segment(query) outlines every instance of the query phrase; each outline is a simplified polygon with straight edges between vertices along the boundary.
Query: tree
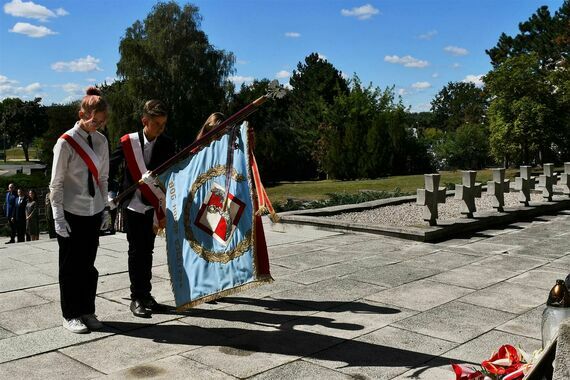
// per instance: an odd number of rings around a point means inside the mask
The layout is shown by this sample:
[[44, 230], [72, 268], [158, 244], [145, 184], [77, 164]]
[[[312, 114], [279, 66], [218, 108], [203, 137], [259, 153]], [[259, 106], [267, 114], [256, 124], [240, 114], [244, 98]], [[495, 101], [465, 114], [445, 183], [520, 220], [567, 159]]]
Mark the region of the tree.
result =
[[51, 169], [53, 158], [53, 148], [58, 139], [64, 132], [73, 127], [74, 123], [78, 120], [78, 113], [80, 106], [80, 101], [76, 101], [68, 104], [54, 104], [46, 107], [46, 112], [48, 120], [48, 127], [41, 139], [38, 147], [39, 151], [38, 154], [41, 161], [45, 163], [49, 170]]
[[26, 161], [29, 161], [29, 148], [35, 138], [41, 136], [46, 129], [48, 121], [45, 109], [41, 104], [41, 98], [36, 98], [32, 101], [24, 101], [18, 98], [6, 98], [2, 103], [2, 113], [1, 120], [4, 133], [10, 136], [12, 142], [22, 143], [22, 147]]
[[[287, 120], [290, 99], [287, 95], [281, 99], [275, 99], [267, 102], [254, 113], [247, 118], [255, 132], [255, 155], [263, 182], [272, 182], [282, 180], [298, 180], [298, 153], [296, 137]], [[267, 79], [257, 80], [248, 85], [243, 83], [238, 93], [233, 95], [230, 108], [232, 114], [266, 93], [270, 81]]]
[[433, 113], [435, 127], [448, 131], [454, 131], [462, 125], [466, 123], [483, 124], [488, 104], [486, 96], [483, 90], [476, 87], [473, 83], [455, 82], [449, 82], [435, 97], [431, 104], [431, 109]]
[[541, 162], [554, 139], [558, 125], [559, 116], [552, 111], [557, 107], [552, 87], [546, 80], [544, 73], [540, 68], [540, 61], [536, 53], [511, 57], [489, 73], [485, 78], [485, 82], [491, 93], [495, 95], [489, 110], [491, 153], [496, 159], [506, 163], [513, 162], [527, 164]]
[[228, 83], [228, 77], [232, 72], [235, 59], [232, 53], [217, 49], [209, 43], [208, 36], [200, 29], [201, 17], [196, 6], [188, 4], [180, 7], [175, 1], [156, 4], [144, 21], [136, 21], [126, 32], [120, 43], [119, 50], [121, 56], [117, 66], [117, 74], [124, 80], [127, 91], [141, 106], [145, 100], [153, 98], [162, 99], [170, 108], [167, 132], [182, 146], [189, 144], [208, 115], [215, 111], [225, 111], [227, 106], [228, 90], [232, 88]]
[[289, 83], [293, 88], [290, 94], [289, 122], [296, 135], [297, 148], [299, 152], [298, 161], [299, 179], [311, 179], [323, 172], [322, 151], [317, 145], [320, 138], [319, 134], [323, 131], [322, 126], [331, 107], [338, 96], [348, 94], [348, 84], [339, 71], [329, 62], [321, 57], [315, 52], [306, 57], [303, 63], [299, 62], [290, 79]]
[[554, 70], [559, 62], [568, 60], [570, 52], [568, 48], [570, 45], [570, 0], [565, 0], [558, 11], [552, 17], [547, 6], [542, 6], [525, 22], [519, 23], [519, 29], [520, 33], [514, 37], [502, 33], [496, 46], [486, 51], [490, 58], [493, 66], [497, 67], [508, 59], [514, 57], [532, 52], [538, 55], [540, 67], [545, 69]]
[[546, 5], [542, 7], [525, 22], [519, 24], [519, 34], [513, 37], [502, 34], [496, 46], [487, 51], [494, 68], [485, 78], [486, 87], [493, 98], [489, 111], [491, 148], [492, 155], [507, 162], [511, 160], [517, 163], [531, 163], [555, 160], [560, 161], [570, 159], [570, 129], [569, 124], [570, 116], [569, 87], [570, 75], [569, 71], [570, 39], [570, 0], [565, 0], [552, 17]]

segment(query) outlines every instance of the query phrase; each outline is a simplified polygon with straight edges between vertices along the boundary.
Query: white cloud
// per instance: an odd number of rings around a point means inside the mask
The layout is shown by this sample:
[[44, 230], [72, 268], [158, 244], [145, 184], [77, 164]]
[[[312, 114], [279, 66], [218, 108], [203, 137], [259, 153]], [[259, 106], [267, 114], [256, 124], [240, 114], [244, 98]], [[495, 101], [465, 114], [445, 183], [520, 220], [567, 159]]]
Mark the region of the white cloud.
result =
[[424, 60], [420, 60], [408, 55], [401, 57], [397, 55], [390, 56], [385, 56], [384, 61], [395, 64], [400, 64], [406, 67], [422, 68], [428, 66], [429, 62]]
[[342, 15], [348, 17], [355, 17], [360, 20], [370, 19], [371, 17], [380, 13], [378, 9], [374, 7], [370, 4], [367, 4], [362, 6], [353, 8], [349, 10], [347, 9], [342, 9], [341, 12]]
[[484, 86], [483, 79], [483, 74], [479, 75], [467, 75], [462, 81], [462, 82], [467, 83], [471, 83], [476, 84], [474, 85], [478, 87], [482, 87]]
[[282, 70], [278, 72], [275, 77], [278, 79], [280, 79], [289, 78], [291, 75], [291, 73], [285, 70]]
[[420, 104], [416, 104], [411, 106], [411, 111], [414, 112], [427, 112], [431, 110], [431, 104], [429, 103], [422, 103]]
[[399, 88], [397, 92], [399, 94], [397, 95], [403, 96], [409, 94], [409, 92], [404, 88]]
[[248, 61], [244, 60], [239, 60], [239, 58], [236, 62], [237, 64], [244, 65], [249, 63]]
[[432, 78], [438, 78], [439, 77], [439, 73], [435, 72], [437, 73], [433, 73], [432, 76]]
[[456, 62], [457, 63], [453, 63], [451, 66], [452, 69], [457, 69], [461, 67], [461, 65], [460, 64]]
[[431, 40], [438, 32], [435, 30], [433, 30], [426, 33], [422, 34], [419, 35], [418, 38], [424, 40]]
[[431, 85], [429, 82], [425, 81], [421, 82], [416, 82], [411, 85], [411, 87], [419, 91], [427, 89], [431, 87]]
[[464, 56], [468, 54], [469, 53], [467, 49], [455, 46], [446, 46], [443, 50], [446, 52], [455, 56]]
[[38, 26], [27, 23], [21, 22], [17, 22], [9, 32], [21, 34], [26, 35], [33, 38], [39, 38], [44, 37], [48, 35], [53, 35], [57, 33], [44, 26]]
[[61, 8], [57, 8], [55, 11], [56, 15], [59, 16], [64, 16], [69, 15], [69, 11], [68, 13], [65, 9]]
[[254, 78], [251, 76], [230, 76], [228, 79], [236, 85], [239, 85], [243, 83], [249, 83], [254, 81]]
[[50, 18], [54, 18], [60, 16], [64, 16], [69, 14], [65, 9], [61, 8], [56, 9], [55, 12], [41, 5], [35, 3], [31, 1], [27, 2], [19, 0], [12, 0], [4, 5], [4, 13], [17, 17], [30, 18], [39, 20], [45, 22]]
[[82, 72], [99, 71], [103, 71], [98, 65], [100, 60], [89, 55], [87, 57], [67, 62], [61, 61], [56, 62], [51, 65], [51, 67], [54, 71], [63, 72]]
[[285, 35], [286, 37], [293, 38], [298, 38], [302, 35], [300, 33], [296, 32], [286, 32]]
[[116, 77], [107, 76], [106, 78], [105, 76], [104, 83], [105, 81], [107, 85], [109, 85], [113, 83], [119, 79]]
[[90, 83], [95, 83], [97, 80], [94, 78], [86, 78], [85, 80]]
[[65, 92], [71, 95], [77, 95], [79, 96], [83, 94], [84, 90], [84, 86], [82, 86], [76, 83], [64, 83], [66, 84], [59, 85]]
[[318, 53], [317, 54], [319, 59], [322, 60], [327, 60], [327, 58], [324, 54]]
[[6, 76], [0, 75], [0, 98], [17, 97], [34, 97], [38, 96], [43, 87], [40, 83], [36, 82], [30, 84], [26, 86], [18, 86], [18, 81], [9, 79]]

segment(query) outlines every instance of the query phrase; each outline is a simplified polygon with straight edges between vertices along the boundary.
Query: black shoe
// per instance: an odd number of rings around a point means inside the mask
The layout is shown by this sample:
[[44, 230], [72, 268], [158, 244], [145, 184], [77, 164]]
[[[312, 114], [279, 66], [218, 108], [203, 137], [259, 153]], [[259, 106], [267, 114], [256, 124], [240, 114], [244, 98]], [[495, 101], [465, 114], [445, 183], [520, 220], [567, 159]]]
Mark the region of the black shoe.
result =
[[144, 307], [149, 310], [155, 312], [164, 312], [168, 310], [168, 306], [157, 303], [155, 299], [151, 296], [149, 296], [149, 297], [141, 299], [141, 302]]
[[149, 310], [144, 306], [140, 300], [132, 300], [130, 305], [130, 309], [134, 316], [144, 318], [150, 318], [151, 316], [150, 310]]

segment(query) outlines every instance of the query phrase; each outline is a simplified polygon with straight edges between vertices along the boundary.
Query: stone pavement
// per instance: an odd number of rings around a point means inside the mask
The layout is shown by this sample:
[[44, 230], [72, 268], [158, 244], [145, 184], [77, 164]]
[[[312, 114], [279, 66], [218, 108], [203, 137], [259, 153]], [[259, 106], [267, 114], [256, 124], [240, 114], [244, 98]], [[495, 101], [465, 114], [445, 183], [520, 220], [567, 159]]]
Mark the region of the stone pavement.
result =
[[[227, 379], [242, 378], [265, 379], [453, 379], [449, 361], [478, 364], [502, 344], [520, 345], [529, 352], [540, 347], [540, 317], [549, 290], [558, 278], [565, 278], [570, 268], [570, 211], [435, 244], [417, 242], [361, 233], [345, 233], [291, 225], [266, 226], [274, 282], [221, 300], [214, 304], [205, 304], [184, 314], [158, 314], [149, 319], [134, 318], [129, 311], [126, 240], [123, 234], [102, 238], [96, 265], [100, 273], [97, 301], [97, 313], [106, 325], [105, 330], [82, 335], [68, 333], [61, 325], [57, 276], [57, 243], [42, 236], [42, 241], [0, 246], [0, 379], [166, 378]], [[158, 238], [154, 264], [153, 293], [159, 302], [172, 303], [163, 239]]]

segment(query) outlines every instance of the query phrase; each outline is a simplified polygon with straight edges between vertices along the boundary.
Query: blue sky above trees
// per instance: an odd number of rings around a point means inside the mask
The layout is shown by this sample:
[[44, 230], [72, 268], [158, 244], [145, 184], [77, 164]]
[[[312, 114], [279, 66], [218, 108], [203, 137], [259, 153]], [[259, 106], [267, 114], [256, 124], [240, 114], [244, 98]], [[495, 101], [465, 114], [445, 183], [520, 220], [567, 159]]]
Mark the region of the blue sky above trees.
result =
[[[236, 55], [235, 73], [231, 78], [238, 87], [241, 83], [264, 78], [276, 78], [285, 84], [299, 61], [312, 52], [317, 52], [350, 78], [355, 72], [364, 83], [372, 82], [377, 87], [395, 86], [396, 91], [413, 111], [429, 110], [430, 99], [449, 81], [470, 81], [480, 84], [480, 76], [492, 68], [485, 50], [495, 46], [501, 33], [517, 34], [518, 23], [527, 20], [541, 5], [547, 5], [553, 14], [560, 6], [563, 0], [479, 0], [475, 1], [457, 0], [343, 1], [323, 0], [201, 0], [191, 2], [199, 7], [203, 19], [202, 28], [216, 48], [232, 51]], [[60, 0], [3, 0], [0, 16], [0, 100], [10, 96], [31, 99], [38, 96], [43, 98], [43, 104], [67, 102], [81, 97], [87, 85], [116, 80], [116, 64], [119, 59], [118, 45], [126, 29], [136, 21], [144, 19], [157, 1], [106, 0], [92, 1]]]

